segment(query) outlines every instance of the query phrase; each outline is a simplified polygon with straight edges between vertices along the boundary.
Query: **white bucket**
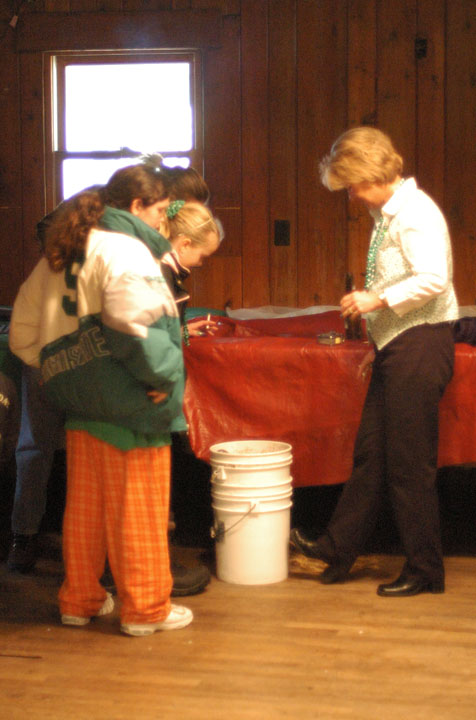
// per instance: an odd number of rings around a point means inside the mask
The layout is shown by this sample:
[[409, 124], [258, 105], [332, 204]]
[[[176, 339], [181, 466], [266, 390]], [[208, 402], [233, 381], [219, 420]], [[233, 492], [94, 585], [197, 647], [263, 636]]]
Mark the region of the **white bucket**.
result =
[[229, 482], [233, 484], [256, 485], [274, 485], [289, 478], [289, 467], [292, 461], [291, 445], [287, 443], [271, 441], [249, 441], [224, 442], [210, 447], [210, 463], [213, 469], [213, 482]]
[[288, 575], [289, 542], [292, 481], [288, 471], [292, 461], [290, 444], [271, 441], [238, 441], [211, 446], [210, 451], [212, 470], [212, 506], [214, 511], [215, 523], [213, 530], [216, 540], [217, 577], [226, 582], [249, 585], [274, 583], [285, 580]]

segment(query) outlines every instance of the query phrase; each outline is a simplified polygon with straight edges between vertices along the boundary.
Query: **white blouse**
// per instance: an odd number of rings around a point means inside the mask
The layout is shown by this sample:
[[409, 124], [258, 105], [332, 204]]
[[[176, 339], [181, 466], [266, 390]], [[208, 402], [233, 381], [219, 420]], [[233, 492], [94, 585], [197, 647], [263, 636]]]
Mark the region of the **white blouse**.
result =
[[379, 349], [406, 329], [424, 323], [435, 323], [456, 320], [458, 316], [458, 307], [452, 280], [452, 250], [447, 226], [444, 216], [432, 199], [416, 186], [415, 178], [408, 178], [395, 192], [374, 219], [378, 221], [382, 217], [387, 230], [376, 254], [375, 274], [370, 289], [385, 299], [389, 307], [368, 314], [367, 318], [369, 333]]

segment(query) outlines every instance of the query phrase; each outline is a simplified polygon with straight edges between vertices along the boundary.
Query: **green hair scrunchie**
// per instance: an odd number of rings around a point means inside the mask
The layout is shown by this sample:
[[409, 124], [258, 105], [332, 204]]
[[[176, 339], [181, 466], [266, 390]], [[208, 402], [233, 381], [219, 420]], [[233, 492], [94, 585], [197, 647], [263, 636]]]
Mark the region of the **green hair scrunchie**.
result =
[[184, 206], [185, 202], [184, 200], [175, 200], [169, 204], [166, 210], [166, 214], [169, 219], [172, 219], [180, 210], [183, 206]]

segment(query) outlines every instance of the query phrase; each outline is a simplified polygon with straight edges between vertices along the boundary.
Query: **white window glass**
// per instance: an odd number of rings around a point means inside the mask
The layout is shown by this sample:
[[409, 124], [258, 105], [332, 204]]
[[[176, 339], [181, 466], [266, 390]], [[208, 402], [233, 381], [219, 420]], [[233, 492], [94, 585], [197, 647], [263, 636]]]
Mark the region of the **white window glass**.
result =
[[201, 55], [195, 51], [132, 51], [108, 52], [50, 53], [51, 82], [47, 83], [47, 105], [45, 115], [51, 123], [51, 131], [47, 136], [47, 198], [51, 206], [89, 186], [105, 184], [117, 169], [140, 162], [143, 155], [162, 154], [164, 164], [170, 166], [195, 167], [199, 172], [203, 172], [203, 147], [201, 69]]
[[[66, 199], [83, 189], [91, 185], [101, 185], [106, 184], [108, 180], [116, 170], [136, 163], [138, 159], [127, 157], [118, 159], [68, 159], [63, 161], [62, 166], [62, 176], [63, 182], [62, 193], [62, 197]], [[168, 156], [163, 159], [163, 165], [170, 167], [175, 167], [179, 166], [185, 168], [190, 167], [190, 158], [181, 156], [177, 157], [173, 156]]]
[[175, 167], [179, 166], [183, 168], [188, 168], [190, 165], [190, 157], [182, 157], [168, 156], [163, 158], [163, 165], [170, 167]]
[[65, 135], [67, 152], [115, 151], [125, 148], [141, 152], [167, 151], [189, 151], [193, 146], [193, 125], [190, 82], [190, 64], [186, 62], [158, 63], [124, 63], [67, 65], [65, 69]]
[[126, 158], [99, 160], [91, 159], [70, 159], [63, 161], [63, 182], [62, 195], [65, 199], [92, 185], [104, 185], [116, 170], [136, 163], [136, 159]]

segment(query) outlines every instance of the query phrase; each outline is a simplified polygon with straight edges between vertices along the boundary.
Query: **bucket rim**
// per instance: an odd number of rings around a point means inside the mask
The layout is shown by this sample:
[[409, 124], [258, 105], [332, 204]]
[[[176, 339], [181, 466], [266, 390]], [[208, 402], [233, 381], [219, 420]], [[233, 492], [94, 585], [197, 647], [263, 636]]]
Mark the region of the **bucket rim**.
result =
[[212, 498], [236, 500], [237, 502], [249, 501], [257, 499], [257, 500], [261, 499], [265, 501], [269, 501], [274, 499], [278, 499], [292, 496], [292, 489], [278, 493], [271, 494], [257, 495], [249, 495], [251, 494], [242, 495], [214, 492], [212, 490]]
[[277, 488], [281, 487], [288, 486], [292, 489], [292, 478], [290, 477], [278, 483], [265, 483], [255, 484], [233, 483], [229, 483], [221, 481], [215, 481], [212, 476], [210, 483], [211, 482], [212, 487], [221, 488], [244, 489], [248, 488], [253, 489], [267, 489], [275, 487]]
[[[254, 471], [270, 471], [286, 467], [291, 465], [293, 461], [292, 457], [267, 461], [266, 464], [250, 464], [243, 461], [240, 459], [246, 457], [256, 458], [259, 456], [241, 456], [231, 455], [225, 456], [221, 456], [219, 459], [210, 457], [210, 464], [214, 469], [218, 469], [222, 468], [227, 469], [232, 469], [238, 472], [244, 472], [248, 473]], [[263, 454], [261, 457], [265, 457]]]
[[222, 507], [212, 503], [212, 508], [226, 514], [233, 514], [238, 515], [251, 514], [249, 515], [258, 514], [263, 514], [267, 513], [276, 512], [289, 509], [293, 504], [290, 499], [288, 502], [278, 507], [253, 508], [249, 510], [245, 511], [234, 508], [228, 508]]
[[[250, 439], [248, 440], [238, 440], [222, 442], [213, 444], [209, 449], [210, 455], [213, 453], [217, 453], [221, 456], [227, 457], [236, 454], [246, 457], [262, 457], [263, 455], [270, 456], [282, 454], [284, 452], [292, 452], [292, 446], [288, 443], [283, 441]], [[264, 444], [277, 447], [268, 452], [258, 451], [254, 452], [251, 450], [247, 452], [239, 451], [240, 447], [249, 447], [260, 444]], [[238, 446], [238, 450], [234, 453], [230, 450], [226, 453], [221, 450], [225, 446]]]

